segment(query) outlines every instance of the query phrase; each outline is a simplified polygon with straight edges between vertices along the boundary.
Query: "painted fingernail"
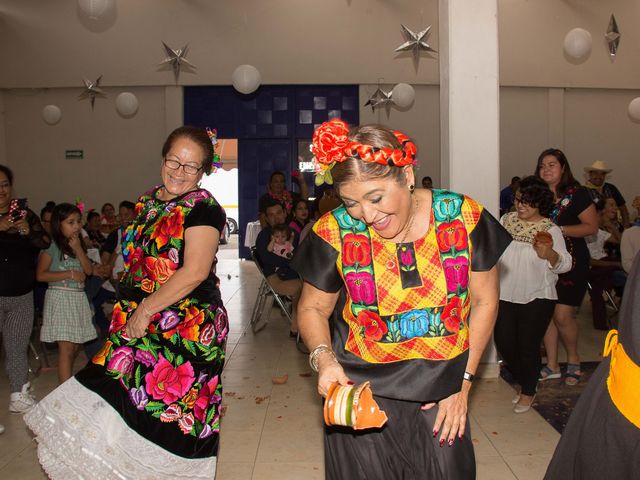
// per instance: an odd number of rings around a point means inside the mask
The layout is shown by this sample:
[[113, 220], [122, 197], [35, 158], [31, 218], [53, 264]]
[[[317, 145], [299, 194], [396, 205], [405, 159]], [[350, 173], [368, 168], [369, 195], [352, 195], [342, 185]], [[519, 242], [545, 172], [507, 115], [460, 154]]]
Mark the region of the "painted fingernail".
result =
[[441, 439], [439, 443], [439, 446], [442, 447], [443, 447], [445, 440], [443, 439]]
[[451, 447], [453, 445], [454, 441], [453, 439], [450, 439], [448, 442], [449, 447]]
[[354, 385], [354, 382], [352, 381], [348, 381], [347, 384], [350, 385]]
[[433, 432], [433, 437], [435, 438], [438, 432], [438, 431], [434, 429]]
[[460, 434], [459, 437], [460, 441], [461, 440], [464, 438], [464, 434]]

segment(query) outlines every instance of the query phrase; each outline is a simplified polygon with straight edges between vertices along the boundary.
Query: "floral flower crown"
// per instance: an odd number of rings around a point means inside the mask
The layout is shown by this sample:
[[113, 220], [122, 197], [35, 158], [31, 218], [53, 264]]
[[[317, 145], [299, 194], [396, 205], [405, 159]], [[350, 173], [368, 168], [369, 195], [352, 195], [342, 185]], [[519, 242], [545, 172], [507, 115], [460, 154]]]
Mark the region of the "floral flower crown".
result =
[[218, 168], [222, 168], [223, 165], [221, 159], [220, 155], [216, 152], [218, 143], [217, 134], [217, 130], [208, 128], [207, 126], [206, 131], [213, 146], [214, 152], [212, 162], [211, 173], [215, 173]]
[[312, 141], [311, 150], [314, 156], [315, 175], [315, 182], [317, 186], [323, 183], [332, 184], [331, 170], [337, 163], [342, 162], [349, 158], [357, 158], [363, 161], [398, 167], [417, 164], [415, 158], [417, 151], [416, 145], [402, 132], [396, 131], [392, 132], [401, 144], [401, 149], [381, 148], [348, 140], [349, 129], [347, 123], [339, 119], [333, 119], [324, 123], [315, 130]]

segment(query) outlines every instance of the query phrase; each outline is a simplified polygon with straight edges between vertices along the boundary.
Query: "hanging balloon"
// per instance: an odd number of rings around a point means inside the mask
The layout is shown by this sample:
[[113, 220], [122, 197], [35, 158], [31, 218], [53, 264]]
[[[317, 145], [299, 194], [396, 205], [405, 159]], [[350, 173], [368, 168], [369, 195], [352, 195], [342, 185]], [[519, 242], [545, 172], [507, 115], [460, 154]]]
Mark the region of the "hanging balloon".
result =
[[400, 108], [409, 108], [413, 103], [415, 99], [415, 92], [414, 88], [410, 85], [405, 83], [398, 83], [392, 90], [392, 99], [394, 104]]
[[235, 89], [241, 93], [246, 94], [250, 94], [259, 88], [261, 79], [260, 72], [253, 65], [241, 65], [236, 68], [232, 75], [232, 83]]
[[117, 95], [115, 103], [117, 112], [122, 116], [126, 118], [133, 117], [136, 113], [138, 109], [139, 105], [137, 97], [132, 93], [128, 92], [124, 92]]
[[111, 8], [112, 4], [112, 0], [78, 0], [78, 6], [89, 18], [94, 20], [97, 19], [103, 15]]
[[636, 97], [629, 103], [628, 108], [628, 113], [631, 118], [635, 121], [636, 121], [640, 122], [640, 97]]
[[568, 56], [578, 60], [588, 56], [591, 50], [592, 44], [592, 36], [588, 31], [581, 28], [574, 28], [566, 34], [564, 41], [564, 51]]
[[48, 105], [43, 108], [42, 113], [43, 120], [49, 125], [56, 125], [61, 119], [62, 114], [61, 110], [58, 106], [54, 105]]

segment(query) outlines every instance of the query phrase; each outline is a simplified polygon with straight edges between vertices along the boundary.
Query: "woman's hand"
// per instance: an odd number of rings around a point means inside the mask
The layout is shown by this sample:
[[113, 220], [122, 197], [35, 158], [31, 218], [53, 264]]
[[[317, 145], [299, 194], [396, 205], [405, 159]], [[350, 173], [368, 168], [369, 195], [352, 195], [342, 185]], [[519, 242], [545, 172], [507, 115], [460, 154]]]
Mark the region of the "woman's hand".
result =
[[83, 283], [86, 279], [86, 274], [82, 271], [75, 270], [71, 270], [71, 275], [70, 279], [78, 283]]
[[129, 318], [126, 324], [125, 328], [126, 336], [130, 338], [140, 338], [144, 336], [151, 321], [151, 317], [145, 313], [140, 303], [134, 312]]
[[322, 397], [326, 397], [329, 388], [332, 383], [338, 383], [341, 385], [346, 386], [350, 384], [353, 384], [345, 374], [341, 365], [337, 362], [333, 356], [323, 352], [318, 358], [318, 392]]
[[[440, 433], [440, 437], [439, 442], [442, 447], [446, 441], [451, 447], [456, 437], [460, 438], [464, 435], [466, 425], [468, 406], [468, 394], [462, 392], [458, 392], [437, 403], [438, 411], [433, 429], [433, 435], [434, 437]], [[422, 410], [428, 410], [436, 406], [436, 403], [429, 403], [422, 406]]]
[[533, 248], [540, 259], [547, 260], [549, 259], [553, 250], [553, 245], [551, 244], [535, 241], [533, 242]]
[[28, 222], [25, 218], [21, 218], [21, 219], [13, 222], [13, 226], [17, 229], [19, 234], [27, 236], [30, 232], [30, 227]]
[[11, 219], [11, 215], [5, 215], [1, 217], [0, 218], [0, 231], [7, 231], [11, 229], [14, 225]]

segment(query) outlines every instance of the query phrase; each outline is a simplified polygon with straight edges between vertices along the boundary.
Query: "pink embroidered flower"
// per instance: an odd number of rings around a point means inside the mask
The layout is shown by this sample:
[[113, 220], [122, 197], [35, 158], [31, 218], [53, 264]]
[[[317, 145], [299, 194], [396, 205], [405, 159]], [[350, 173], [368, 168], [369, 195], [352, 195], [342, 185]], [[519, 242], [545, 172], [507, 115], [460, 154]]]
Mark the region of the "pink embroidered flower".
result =
[[212, 342], [215, 331], [214, 325], [209, 323], [204, 326], [200, 333], [200, 337], [199, 342], [205, 346], [209, 346]]
[[410, 266], [412, 265], [414, 261], [413, 257], [413, 253], [411, 249], [404, 247], [403, 246], [400, 250], [400, 255], [399, 253], [401, 263], [405, 266]]
[[188, 434], [192, 431], [195, 420], [193, 415], [192, 413], [188, 413], [188, 414], [181, 416], [178, 422], [180, 428], [184, 434]]
[[213, 322], [215, 327], [217, 341], [220, 343], [226, 338], [229, 329], [228, 318], [225, 310], [219, 307], [216, 311]]
[[182, 413], [181, 407], [176, 404], [172, 404], [161, 414], [160, 418], [161, 422], [166, 423], [170, 423], [176, 421], [181, 417]]
[[168, 256], [170, 260], [176, 264], [179, 264], [179, 257], [178, 250], [175, 248], [171, 248], [168, 253]]
[[468, 259], [463, 256], [457, 256], [459, 257], [445, 259], [443, 263], [444, 270], [447, 286], [447, 290], [450, 292], [454, 292], [458, 290], [458, 288], [463, 289], [467, 288], [469, 277], [469, 266]]
[[131, 373], [133, 367], [134, 359], [133, 350], [129, 347], [124, 346], [116, 349], [112, 352], [111, 357], [108, 363], [107, 368], [108, 370], [120, 372], [123, 376]]
[[373, 304], [375, 300], [375, 287], [373, 279], [370, 273], [366, 272], [348, 272], [346, 275], [346, 282], [351, 298], [354, 303], [358, 303]]
[[216, 374], [210, 381], [203, 385], [200, 390], [198, 398], [195, 403], [193, 410], [196, 418], [203, 423], [205, 423], [209, 406], [214, 403], [220, 403], [221, 397], [216, 392], [218, 385], [218, 377]]
[[154, 367], [153, 371], [146, 374], [145, 379], [147, 393], [151, 395], [155, 400], [161, 400], [168, 405], [174, 402], [185, 395], [194, 382], [194, 373], [193, 368], [190, 362], [186, 362], [175, 368], [159, 353], [158, 361]]
[[154, 356], [149, 351], [137, 349], [135, 355], [135, 360], [138, 362], [143, 364], [148, 367], [154, 365], [156, 361]]

